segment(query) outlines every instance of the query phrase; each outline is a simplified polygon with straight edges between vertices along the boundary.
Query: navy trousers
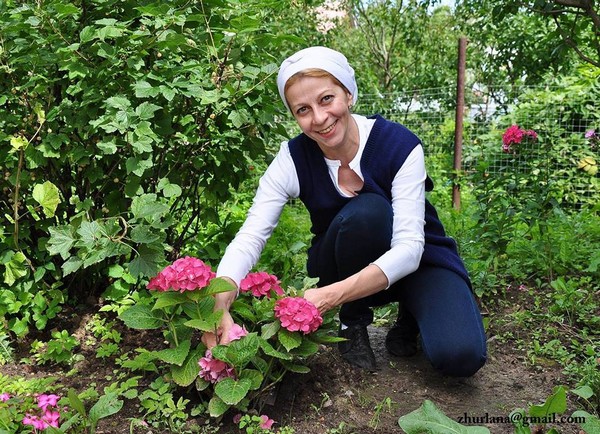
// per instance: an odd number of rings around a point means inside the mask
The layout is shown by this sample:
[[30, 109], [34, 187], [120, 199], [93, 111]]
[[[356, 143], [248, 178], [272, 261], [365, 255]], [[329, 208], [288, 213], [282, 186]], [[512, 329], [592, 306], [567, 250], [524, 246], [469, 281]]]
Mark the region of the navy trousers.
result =
[[[409, 321], [416, 321], [420, 333], [423, 352], [434, 367], [446, 375], [464, 377], [474, 375], [486, 362], [486, 338], [479, 309], [468, 285], [461, 276], [446, 268], [422, 265], [417, 271], [403, 278], [388, 288], [373, 295], [342, 305], [339, 313], [340, 321], [346, 325], [369, 325], [373, 320], [372, 307], [398, 301]], [[357, 272], [375, 260], [390, 248], [393, 217], [392, 208], [388, 201], [376, 194], [366, 193], [355, 197], [337, 214], [321, 242], [309, 251], [309, 263], [314, 264], [310, 273], [319, 278], [319, 286], [324, 286], [343, 279]]]

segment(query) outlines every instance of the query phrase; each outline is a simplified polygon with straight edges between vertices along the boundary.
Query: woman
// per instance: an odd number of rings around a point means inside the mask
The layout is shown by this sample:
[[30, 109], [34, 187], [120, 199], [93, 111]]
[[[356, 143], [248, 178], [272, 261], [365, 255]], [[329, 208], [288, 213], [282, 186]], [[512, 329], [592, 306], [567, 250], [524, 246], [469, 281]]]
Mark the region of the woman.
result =
[[[423, 148], [418, 138], [403, 126], [378, 116], [369, 118], [350, 113], [358, 95], [354, 72], [342, 53], [323, 47], [311, 47], [293, 54], [282, 63], [277, 80], [280, 96], [302, 130], [302, 134], [284, 144], [261, 179], [254, 201], [244, 224], [226, 251], [217, 271], [217, 276], [228, 278], [238, 288], [241, 280], [256, 263], [266, 242], [276, 225], [282, 209], [289, 198], [300, 198], [309, 211], [314, 237], [308, 253], [307, 274], [319, 278], [318, 287], [307, 290], [304, 296], [322, 312], [339, 306], [340, 336], [347, 339], [338, 345], [342, 357], [352, 365], [369, 370], [376, 370], [375, 356], [370, 345], [367, 327], [373, 320], [372, 307], [394, 302], [400, 302], [399, 318], [386, 336], [386, 349], [395, 356], [409, 356], [416, 353], [419, 333], [423, 351], [435, 368], [449, 376], [471, 376], [484, 364], [486, 359], [486, 341], [480, 314], [471, 291], [471, 283], [452, 239], [447, 237], [434, 209], [424, 197], [433, 186], [425, 171]], [[224, 314], [218, 334], [221, 343], [226, 343], [229, 330], [233, 322], [228, 310], [236, 295], [233, 291], [216, 295], [216, 309], [224, 309]], [[209, 348], [217, 343], [217, 336], [208, 332], [202, 338]]]

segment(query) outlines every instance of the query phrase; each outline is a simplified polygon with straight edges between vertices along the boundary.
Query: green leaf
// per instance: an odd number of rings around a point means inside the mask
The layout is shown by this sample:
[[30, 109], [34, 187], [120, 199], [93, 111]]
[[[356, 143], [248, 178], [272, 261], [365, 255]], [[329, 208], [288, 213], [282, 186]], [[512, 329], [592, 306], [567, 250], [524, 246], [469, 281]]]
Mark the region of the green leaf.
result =
[[120, 411], [124, 404], [123, 400], [118, 399], [118, 395], [115, 393], [108, 393], [108, 394], [101, 396], [97, 402], [93, 405], [89, 412], [89, 419], [92, 426], [92, 431], [93, 433], [96, 426], [98, 421], [103, 418], [113, 415]]
[[291, 354], [278, 351], [273, 348], [270, 343], [263, 339], [263, 340], [260, 341], [260, 346], [263, 350], [265, 354], [271, 357], [272, 357], [283, 360], [292, 360], [293, 356]]
[[143, 244], [150, 244], [160, 239], [159, 235], [153, 231], [152, 227], [147, 225], [136, 225], [131, 231], [131, 239], [134, 243]]
[[217, 311], [213, 312], [208, 316], [204, 319], [195, 319], [187, 321], [183, 324], [189, 327], [205, 332], [214, 332], [220, 323], [223, 313], [222, 309]]
[[29, 143], [24, 137], [18, 136], [12, 136], [10, 140], [10, 144], [15, 152], [21, 149], [25, 149], [28, 145]]
[[267, 324], [264, 324], [261, 328], [261, 337], [266, 340], [270, 339], [272, 337], [278, 332], [281, 327], [280, 323], [279, 321], [275, 321]]
[[156, 301], [151, 310], [156, 310], [171, 306], [175, 306], [181, 304], [186, 303], [188, 300], [185, 294], [183, 293], [172, 291], [168, 291], [164, 292], [159, 292], [155, 293]]
[[179, 366], [183, 365], [184, 362], [189, 353], [191, 346], [191, 340], [186, 340], [180, 343], [177, 347], [166, 349], [159, 351], [155, 352], [158, 359], [166, 363]]
[[129, 264], [129, 273], [135, 278], [142, 276], [154, 276], [160, 268], [160, 264], [164, 261], [164, 252], [147, 245], [140, 245], [137, 250], [138, 254]]
[[460, 424], [448, 417], [436, 407], [434, 403], [426, 399], [420, 408], [410, 413], [399, 418], [398, 423], [401, 428], [408, 434], [420, 434], [424, 433], [431, 434], [449, 434], [453, 433], [462, 434], [489, 434], [490, 432], [486, 427], [476, 426], [465, 426]]
[[72, 225], [62, 225], [64, 226], [49, 227], [50, 238], [47, 244], [47, 249], [51, 256], [52, 255], [60, 254], [63, 260], [66, 260], [70, 255], [69, 251], [75, 242], [75, 231]]
[[62, 264], [63, 275], [68, 275], [75, 272], [81, 268], [83, 266], [84, 262], [83, 260], [77, 257], [73, 256], [74, 257], [71, 257], [66, 261]]
[[27, 274], [26, 257], [22, 252], [15, 252], [11, 257], [10, 261], [5, 264], [4, 281], [8, 286], [12, 286], [19, 278], [23, 277]]
[[134, 305], [120, 314], [119, 317], [128, 327], [135, 329], [156, 329], [160, 327], [164, 324], [163, 320], [151, 310], [150, 306], [140, 305]]
[[213, 396], [209, 402], [208, 407], [209, 413], [211, 417], [216, 418], [221, 416], [228, 410], [230, 406], [225, 403], [217, 396]]
[[157, 105], [148, 102], [144, 102], [138, 106], [135, 111], [139, 118], [143, 120], [151, 119], [154, 116], [154, 112], [161, 109], [161, 107]]
[[248, 378], [251, 382], [250, 390], [258, 390], [263, 382], [264, 378], [263, 374], [259, 371], [255, 369], [244, 369], [241, 374], [239, 378]]
[[160, 93], [159, 89], [155, 88], [149, 83], [143, 80], [139, 80], [134, 87], [136, 97], [139, 98], [155, 97]]
[[53, 217], [60, 202], [59, 194], [59, 190], [51, 181], [47, 181], [42, 184], [36, 184], [33, 190], [32, 197], [43, 207], [43, 211], [46, 217]]
[[193, 383], [199, 374], [200, 368], [198, 363], [204, 352], [203, 347], [199, 347], [190, 352], [184, 363], [180, 366], [174, 366], [171, 370], [172, 376], [175, 383], [183, 387], [186, 387]]
[[571, 390], [571, 392], [582, 398], [587, 399], [591, 398], [594, 394], [594, 393], [593, 389], [589, 386], [587, 384], [576, 389]]
[[558, 386], [554, 388], [552, 395], [548, 397], [544, 404], [540, 406], [536, 405], [529, 406], [529, 415], [535, 417], [545, 417], [549, 415], [556, 414], [562, 414], [567, 410], [566, 389], [562, 386]]
[[310, 368], [308, 366], [287, 362], [289, 361], [283, 361], [282, 364], [285, 369], [291, 372], [297, 373], [300, 374], [306, 374], [310, 372]]
[[298, 332], [291, 332], [284, 328], [282, 328], [278, 333], [278, 338], [281, 344], [285, 347], [287, 351], [291, 351], [291, 350], [300, 346], [302, 342], [302, 338]]
[[236, 287], [226, 279], [219, 277], [220, 278], [215, 278], [211, 280], [207, 288], [203, 292], [207, 295], [214, 295], [214, 294], [236, 290]]
[[580, 427], [587, 433], [600, 433], [600, 418], [587, 412], [582, 410], [578, 410], [573, 413], [572, 417], [584, 421], [579, 423]]
[[86, 412], [85, 407], [83, 403], [78, 396], [76, 391], [72, 388], [68, 390], [68, 398], [70, 406], [78, 412], [81, 416], [85, 418], [86, 416]]
[[224, 378], [215, 385], [215, 394], [225, 403], [229, 405], [235, 405], [245, 398], [249, 391], [252, 385], [252, 381], [248, 378], [243, 378], [235, 381], [233, 378]]
[[318, 344], [306, 338], [302, 340], [302, 344], [293, 350], [293, 354], [305, 357], [318, 353]]

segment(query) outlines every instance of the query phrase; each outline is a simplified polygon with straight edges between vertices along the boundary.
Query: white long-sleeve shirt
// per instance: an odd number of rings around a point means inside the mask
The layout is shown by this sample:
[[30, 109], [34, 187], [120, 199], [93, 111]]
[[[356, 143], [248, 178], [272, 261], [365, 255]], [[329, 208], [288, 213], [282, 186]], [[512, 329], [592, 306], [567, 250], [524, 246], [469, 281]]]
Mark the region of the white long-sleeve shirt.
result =
[[[301, 192], [296, 169], [286, 140], [281, 146], [279, 151], [260, 180], [256, 194], [245, 221], [234, 239], [227, 248], [217, 270], [217, 277], [230, 277], [237, 285], [256, 264], [266, 243], [276, 226], [284, 206], [290, 198], [297, 198]], [[422, 146], [417, 146], [409, 155], [405, 162], [395, 176], [392, 183], [393, 231], [390, 249], [372, 263], [379, 267], [387, 277], [389, 286], [418, 268], [424, 246], [425, 183], [426, 175]], [[353, 115], [359, 130], [359, 150], [348, 166], [364, 181], [360, 166], [361, 157], [375, 120], [358, 115]], [[332, 181], [342, 196], [349, 197], [339, 186], [337, 174], [341, 161], [325, 159]]]

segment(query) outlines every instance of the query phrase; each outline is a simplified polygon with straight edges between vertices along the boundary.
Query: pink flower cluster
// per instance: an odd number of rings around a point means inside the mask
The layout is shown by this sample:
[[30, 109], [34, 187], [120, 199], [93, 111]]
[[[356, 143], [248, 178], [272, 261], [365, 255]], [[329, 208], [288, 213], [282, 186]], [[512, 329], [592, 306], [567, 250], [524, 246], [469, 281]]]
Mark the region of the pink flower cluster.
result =
[[225, 378], [231, 377], [235, 378], [235, 373], [234, 368], [225, 362], [213, 358], [211, 350], [207, 349], [204, 357], [199, 360], [200, 371], [199, 376], [206, 381], [214, 384]]
[[[267, 416], [268, 415], [262, 415], [261, 414], [260, 419], [259, 427], [264, 430], [270, 430], [275, 421]], [[242, 414], [237, 414], [233, 417], [233, 421], [235, 424], [239, 424], [242, 418]]]
[[[213, 384], [218, 382], [225, 378], [232, 377], [236, 378], [234, 368], [225, 362], [213, 358], [211, 350], [210, 349], [205, 352], [205, 356], [199, 360], [200, 371], [199, 376], [205, 380]], [[248, 334], [247, 330], [244, 327], [234, 324], [229, 333], [229, 339], [232, 341], [240, 339]]]
[[302, 297], [286, 297], [277, 301], [274, 308], [275, 315], [280, 321], [282, 326], [291, 332], [300, 331], [306, 334], [316, 331], [322, 323], [323, 320], [317, 308], [309, 301]]
[[503, 144], [502, 148], [503, 152], [508, 153], [514, 152], [513, 146], [521, 143], [524, 139], [537, 140], [537, 133], [533, 130], [525, 130], [521, 129], [518, 125], [512, 125], [505, 131], [502, 137]]
[[0, 402], [6, 402], [11, 398], [10, 394], [6, 393], [1, 393], [0, 396]]
[[201, 289], [209, 285], [210, 280], [215, 277], [215, 273], [211, 271], [210, 267], [202, 261], [196, 258], [186, 256], [186, 257], [178, 259], [164, 269], [156, 276], [149, 281], [147, 288], [151, 290], [166, 291], [171, 289], [183, 292], [189, 290]]
[[36, 397], [38, 407], [41, 411], [41, 415], [33, 415], [27, 412], [22, 422], [23, 424], [32, 426], [37, 430], [44, 430], [49, 427], [58, 428], [59, 424], [60, 414], [57, 407], [58, 402], [60, 398], [58, 395], [52, 394], [41, 394]]
[[276, 276], [263, 272], [255, 272], [247, 275], [240, 283], [240, 292], [251, 292], [255, 297], [269, 296], [271, 289], [278, 295], [283, 295], [283, 290], [280, 285], [280, 282]]

